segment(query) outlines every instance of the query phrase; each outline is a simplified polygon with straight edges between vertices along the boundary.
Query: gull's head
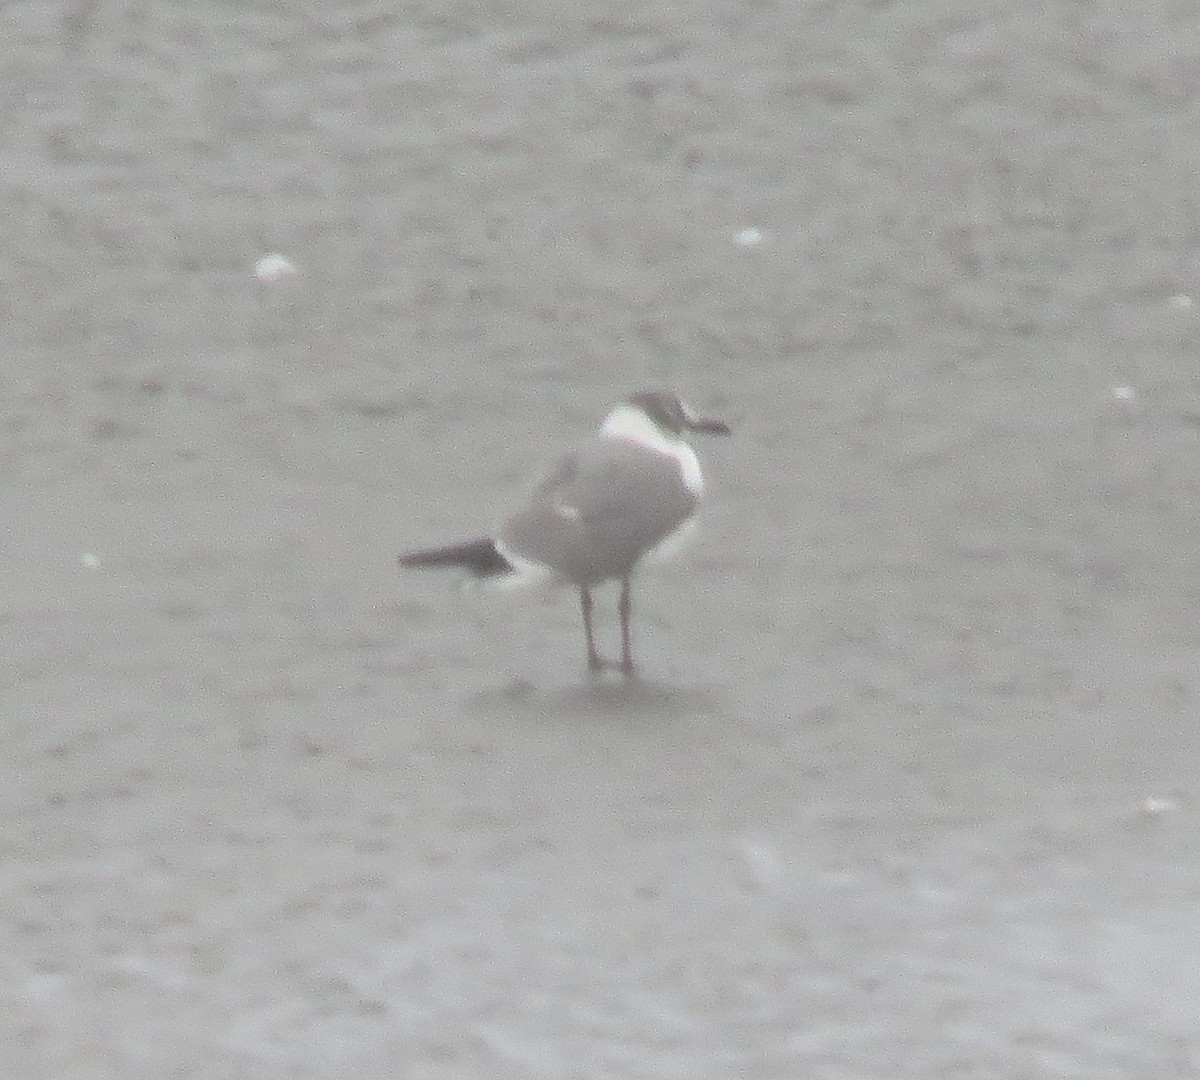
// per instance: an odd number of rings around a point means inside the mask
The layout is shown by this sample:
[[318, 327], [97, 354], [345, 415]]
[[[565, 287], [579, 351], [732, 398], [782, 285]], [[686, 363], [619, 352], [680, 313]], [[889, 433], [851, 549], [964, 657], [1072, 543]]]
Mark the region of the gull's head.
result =
[[630, 438], [642, 442], [677, 442], [683, 440], [692, 432], [728, 435], [730, 430], [727, 424], [717, 419], [699, 416], [676, 394], [668, 392], [644, 391], [634, 395], [610, 413], [603, 426], [603, 433], [610, 436]]

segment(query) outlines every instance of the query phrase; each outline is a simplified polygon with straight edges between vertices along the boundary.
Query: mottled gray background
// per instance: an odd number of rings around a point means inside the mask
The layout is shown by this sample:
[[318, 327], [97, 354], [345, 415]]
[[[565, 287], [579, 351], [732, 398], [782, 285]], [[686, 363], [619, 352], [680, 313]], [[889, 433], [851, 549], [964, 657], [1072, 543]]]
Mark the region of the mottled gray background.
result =
[[[0, 8], [1, 560], [0, 1076], [23, 1080], [309, 1077], [925, 1080], [950, 1077], [1168, 1080], [1200, 1073], [1200, 880], [1196, 791], [1200, 676], [1200, 403], [1196, 343], [1200, 304], [1200, 10], [1193, 0], [1106, 4], [1022, 0], [348, 3], [29, 0]], [[540, 465], [630, 388], [671, 384], [736, 424], [736, 439], [702, 446], [712, 496], [697, 543], [638, 593], [642, 684], [587, 683], [572, 598], [478, 596], [393, 566], [403, 547], [478, 533]], [[269, 289], [253, 279], [254, 260], [276, 249], [303, 275]]]

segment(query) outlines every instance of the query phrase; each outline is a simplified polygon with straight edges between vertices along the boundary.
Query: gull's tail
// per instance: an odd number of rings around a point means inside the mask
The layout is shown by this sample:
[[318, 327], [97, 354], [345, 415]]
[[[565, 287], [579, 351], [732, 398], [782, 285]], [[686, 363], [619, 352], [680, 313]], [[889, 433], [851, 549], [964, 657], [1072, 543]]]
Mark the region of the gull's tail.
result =
[[465, 568], [478, 577], [490, 577], [512, 573], [515, 569], [511, 563], [500, 554], [493, 541], [486, 538], [405, 554], [398, 557], [398, 564], [405, 568]]

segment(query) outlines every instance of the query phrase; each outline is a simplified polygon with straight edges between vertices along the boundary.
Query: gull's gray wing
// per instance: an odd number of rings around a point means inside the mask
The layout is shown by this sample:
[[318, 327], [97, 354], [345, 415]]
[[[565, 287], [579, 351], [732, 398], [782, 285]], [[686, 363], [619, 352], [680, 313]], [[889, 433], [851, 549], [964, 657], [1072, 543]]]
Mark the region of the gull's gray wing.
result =
[[547, 566], [567, 580], [584, 586], [628, 574], [639, 559], [687, 520], [697, 508], [698, 497], [685, 486], [678, 461], [626, 440], [597, 437], [567, 456], [534, 488], [526, 504], [504, 522], [496, 539], [501, 550], [517, 558]]

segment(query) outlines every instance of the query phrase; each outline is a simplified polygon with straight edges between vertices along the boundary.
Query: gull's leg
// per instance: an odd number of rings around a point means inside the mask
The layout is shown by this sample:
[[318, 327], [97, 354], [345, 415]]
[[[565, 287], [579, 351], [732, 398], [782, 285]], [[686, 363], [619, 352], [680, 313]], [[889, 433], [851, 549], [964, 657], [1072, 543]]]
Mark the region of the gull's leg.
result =
[[622, 645], [622, 657], [620, 667], [621, 672], [628, 677], [632, 676], [634, 672], [634, 664], [632, 654], [631, 627], [631, 579], [627, 576], [622, 581], [619, 605]]
[[589, 671], [595, 672], [601, 670], [604, 664], [596, 649], [594, 636], [592, 615], [593, 611], [593, 600], [590, 591], [587, 587], [581, 587], [580, 597], [587, 651], [587, 662]]

